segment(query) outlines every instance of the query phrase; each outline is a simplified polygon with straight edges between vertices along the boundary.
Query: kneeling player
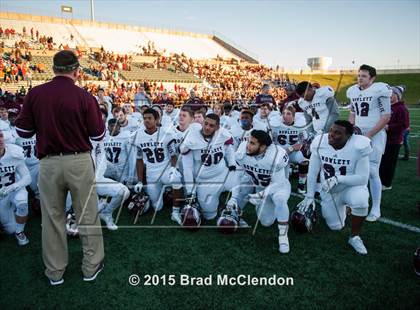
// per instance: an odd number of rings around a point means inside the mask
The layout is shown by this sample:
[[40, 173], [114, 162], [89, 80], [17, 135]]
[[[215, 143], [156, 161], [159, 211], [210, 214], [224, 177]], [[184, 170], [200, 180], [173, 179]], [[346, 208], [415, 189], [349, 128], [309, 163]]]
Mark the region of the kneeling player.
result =
[[193, 200], [196, 196], [198, 201], [203, 215], [206, 220], [210, 220], [216, 217], [219, 203], [220, 194], [224, 191], [229, 191], [238, 184], [235, 171], [236, 170], [233, 147], [233, 139], [229, 131], [220, 127], [220, 118], [215, 114], [207, 114], [204, 120], [203, 127], [199, 126], [193, 126], [180, 147], [187, 198]]
[[353, 134], [353, 126], [347, 121], [338, 120], [334, 123], [328, 134], [318, 135], [311, 144], [311, 155], [309, 168], [306, 198], [302, 202], [304, 205], [313, 203], [316, 180], [320, 171], [322, 184], [321, 198], [322, 214], [329, 228], [333, 230], [340, 230], [344, 227], [346, 215], [346, 205], [351, 208], [352, 220], [352, 231], [349, 239], [349, 243], [359, 254], [368, 254], [362, 240], [359, 236], [363, 222], [368, 212], [368, 207], [369, 193], [367, 187], [369, 175], [369, 155], [372, 151], [369, 139], [363, 136]]
[[[25, 164], [23, 149], [16, 145], [5, 143], [5, 134], [11, 134], [0, 131], [0, 222], [7, 233], [14, 233], [19, 245], [26, 245], [29, 241], [24, 232], [24, 228], [27, 220], [28, 210], [28, 194], [25, 188], [31, 183], [30, 173]], [[15, 216], [13, 216], [13, 208], [15, 211]]]
[[[283, 110], [283, 119], [284, 123], [277, 127], [273, 128], [273, 132], [274, 138], [275, 143], [280, 145], [287, 153], [289, 157], [289, 163], [298, 164], [299, 166], [299, 176], [298, 185], [297, 189], [299, 193], [305, 193], [305, 188], [306, 178], [308, 170], [308, 160], [306, 159], [301, 151], [303, 141], [306, 139], [308, 135], [305, 128], [299, 128], [294, 126], [295, 114], [295, 109], [291, 106], [289, 106]], [[289, 169], [285, 169], [287, 174]]]
[[[163, 129], [159, 126], [159, 122], [160, 117], [158, 112], [151, 108], [149, 108], [143, 113], [145, 129], [139, 129], [136, 135], [134, 143], [137, 148], [137, 173], [139, 181], [134, 188], [137, 193], [141, 192], [144, 183], [148, 184], [144, 186], [152, 204], [152, 207], [157, 211], [161, 210], [163, 206], [163, 197], [164, 187], [168, 186], [172, 186], [173, 190], [173, 207], [171, 219], [180, 224], [181, 220], [179, 211], [180, 197], [180, 190], [182, 187], [180, 172], [176, 169], [177, 160], [175, 146], [175, 140], [171, 131]], [[144, 170], [146, 167], [145, 177], [144, 181]]]
[[258, 218], [263, 226], [270, 226], [277, 220], [279, 232], [279, 249], [280, 253], [289, 253], [288, 228], [289, 209], [287, 203], [290, 196], [291, 189], [289, 181], [286, 177], [284, 169], [288, 164], [288, 157], [285, 151], [280, 147], [273, 144], [269, 134], [261, 130], [252, 130], [249, 141], [242, 143], [236, 153], [236, 161], [240, 167], [244, 169], [240, 187], [235, 187], [232, 192], [232, 197], [227, 204], [236, 204], [245, 193], [257, 192], [249, 195], [249, 202], [255, 205]]

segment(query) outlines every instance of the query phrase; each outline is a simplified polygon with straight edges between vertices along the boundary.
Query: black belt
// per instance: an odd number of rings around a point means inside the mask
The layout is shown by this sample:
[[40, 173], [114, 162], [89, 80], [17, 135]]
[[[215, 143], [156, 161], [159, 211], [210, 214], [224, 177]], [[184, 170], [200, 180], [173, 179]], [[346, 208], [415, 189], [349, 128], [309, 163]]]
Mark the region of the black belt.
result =
[[84, 151], [82, 152], [64, 152], [54, 153], [46, 155], [47, 158], [57, 156], [61, 156], [76, 155], [80, 154], [89, 153], [89, 151]]

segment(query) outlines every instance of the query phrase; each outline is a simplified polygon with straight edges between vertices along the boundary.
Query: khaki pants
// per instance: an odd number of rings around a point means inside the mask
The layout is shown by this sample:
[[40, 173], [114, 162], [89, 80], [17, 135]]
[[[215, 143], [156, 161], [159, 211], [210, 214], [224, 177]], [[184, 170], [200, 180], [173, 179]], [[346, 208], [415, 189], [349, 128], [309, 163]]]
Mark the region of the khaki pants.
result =
[[84, 276], [88, 277], [94, 274], [99, 265], [104, 260], [104, 248], [101, 228], [97, 210], [97, 196], [93, 163], [89, 152], [75, 155], [44, 157], [40, 162], [39, 185], [42, 215], [42, 240], [43, 260], [46, 267], [45, 275], [52, 280], [58, 280], [62, 278], [68, 263], [68, 255], [66, 228], [65, 203], [67, 194], [70, 190], [83, 249], [82, 271]]

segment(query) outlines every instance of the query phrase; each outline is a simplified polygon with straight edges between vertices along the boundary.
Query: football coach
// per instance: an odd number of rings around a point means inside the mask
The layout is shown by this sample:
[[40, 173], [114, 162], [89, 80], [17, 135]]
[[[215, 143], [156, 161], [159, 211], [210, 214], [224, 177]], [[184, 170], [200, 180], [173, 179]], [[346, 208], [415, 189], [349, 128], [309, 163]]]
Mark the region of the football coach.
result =
[[36, 144], [37, 156], [40, 160], [40, 166], [38, 182], [40, 194], [42, 217], [42, 244], [43, 260], [46, 268], [45, 273], [51, 285], [58, 285], [64, 282], [63, 276], [68, 262], [68, 255], [66, 229], [65, 202], [68, 191], [70, 192], [78, 226], [83, 249], [82, 272], [84, 281], [93, 281], [103, 268], [104, 250], [102, 231], [98, 215], [94, 167], [90, 152], [92, 148], [90, 140], [99, 141], [105, 136], [105, 130], [98, 104], [92, 95], [74, 84], [80, 73], [79, 61], [72, 51], [63, 50], [55, 54], [53, 60], [53, 69], [55, 76], [51, 81], [33, 88], [25, 98], [22, 110], [15, 123], [17, 134], [23, 138], [28, 138], [36, 134]]

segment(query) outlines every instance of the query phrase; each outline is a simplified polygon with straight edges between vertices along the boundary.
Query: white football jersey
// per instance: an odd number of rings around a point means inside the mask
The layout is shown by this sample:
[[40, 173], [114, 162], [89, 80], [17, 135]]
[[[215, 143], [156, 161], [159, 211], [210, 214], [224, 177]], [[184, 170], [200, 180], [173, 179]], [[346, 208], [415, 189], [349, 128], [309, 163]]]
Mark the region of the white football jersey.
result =
[[17, 167], [22, 164], [25, 165], [25, 160], [24, 153], [23, 149], [19, 146], [12, 144], [6, 144], [5, 148], [5, 152], [4, 156], [0, 158], [0, 188], [8, 186], [13, 184], [17, 181], [22, 177], [17, 174]]
[[292, 146], [297, 143], [301, 143], [308, 138], [308, 136], [306, 128], [296, 127], [293, 125], [289, 126], [283, 123], [280, 126], [273, 128], [273, 139], [275, 144], [280, 145], [283, 149], [287, 149], [288, 147]]
[[139, 128], [140, 124], [138, 120], [135, 116], [127, 115], [127, 118], [128, 122], [126, 126], [122, 127], [120, 127], [120, 131], [123, 132], [133, 133]]
[[233, 125], [230, 131], [231, 131], [233, 139], [234, 140], [233, 143], [234, 150], [236, 151], [241, 143], [249, 140], [249, 137], [251, 132], [254, 128], [250, 127], [252, 128], [248, 130], [245, 130], [241, 127], [239, 123], [235, 123], [237, 124]]
[[227, 172], [227, 167], [226, 148], [234, 142], [229, 131], [223, 128], [219, 128], [215, 133], [213, 137], [208, 140], [201, 134], [201, 126], [193, 126], [188, 135], [180, 147], [181, 154], [192, 152], [194, 163], [194, 177], [199, 178], [208, 179]]
[[26, 139], [27, 138], [16, 137], [15, 144], [19, 146], [23, 149], [25, 158], [25, 162], [28, 167], [31, 166], [39, 164], [39, 161], [36, 155], [37, 155], [36, 150], [36, 136], [34, 135], [33, 137]]
[[172, 164], [170, 162], [172, 156], [176, 154], [175, 145], [175, 140], [171, 130], [164, 130], [159, 127], [152, 135], [148, 133], [144, 130], [140, 130], [136, 133], [134, 143], [137, 149], [137, 159], [142, 159], [146, 167], [146, 173], [149, 174], [161, 173]]
[[298, 99], [298, 103], [302, 110], [312, 117], [313, 127], [316, 132], [323, 131], [327, 122], [329, 114], [329, 110], [326, 104], [327, 99], [334, 96], [334, 91], [332, 87], [328, 86], [325, 86], [315, 90], [315, 94], [312, 101], [307, 101], [302, 98]]
[[277, 177], [285, 179], [279, 180], [280, 179], [273, 180], [271, 178], [273, 174], [279, 171], [288, 165], [288, 155], [280, 146], [273, 144], [269, 146], [264, 154], [255, 156], [250, 156], [246, 154], [246, 148], [247, 142], [242, 142], [235, 154], [236, 161], [244, 170], [251, 179], [253, 184], [260, 189], [269, 186], [274, 181], [280, 183], [287, 180], [284, 173], [277, 174]]
[[127, 131], [121, 131], [118, 135], [114, 136], [107, 134], [103, 140], [103, 147], [105, 152], [105, 156], [107, 161], [107, 165], [110, 169], [114, 171], [118, 171], [121, 175], [126, 174], [129, 165], [128, 162], [134, 158], [130, 155], [136, 151], [132, 144], [133, 142], [133, 136]]
[[[359, 158], [370, 154], [372, 151], [370, 140], [364, 136], [358, 135], [352, 135], [343, 148], [338, 150], [334, 149], [328, 142], [328, 134], [325, 134], [316, 136], [311, 145], [312, 156], [318, 156], [321, 162], [321, 174], [320, 172], [321, 180], [323, 181], [334, 176], [345, 175], [354, 175], [356, 164]], [[344, 185], [340, 184], [337, 187], [333, 188], [334, 192], [342, 191]]]
[[373, 128], [379, 121], [382, 115], [391, 113], [390, 100], [382, 100], [379, 98], [390, 98], [392, 94], [391, 88], [385, 83], [377, 82], [368, 87], [367, 89], [361, 90], [358, 85], [351, 86], [347, 91], [347, 97], [349, 98], [351, 105], [351, 110], [355, 115], [355, 125], [359, 127], [363, 131], [367, 131]]

